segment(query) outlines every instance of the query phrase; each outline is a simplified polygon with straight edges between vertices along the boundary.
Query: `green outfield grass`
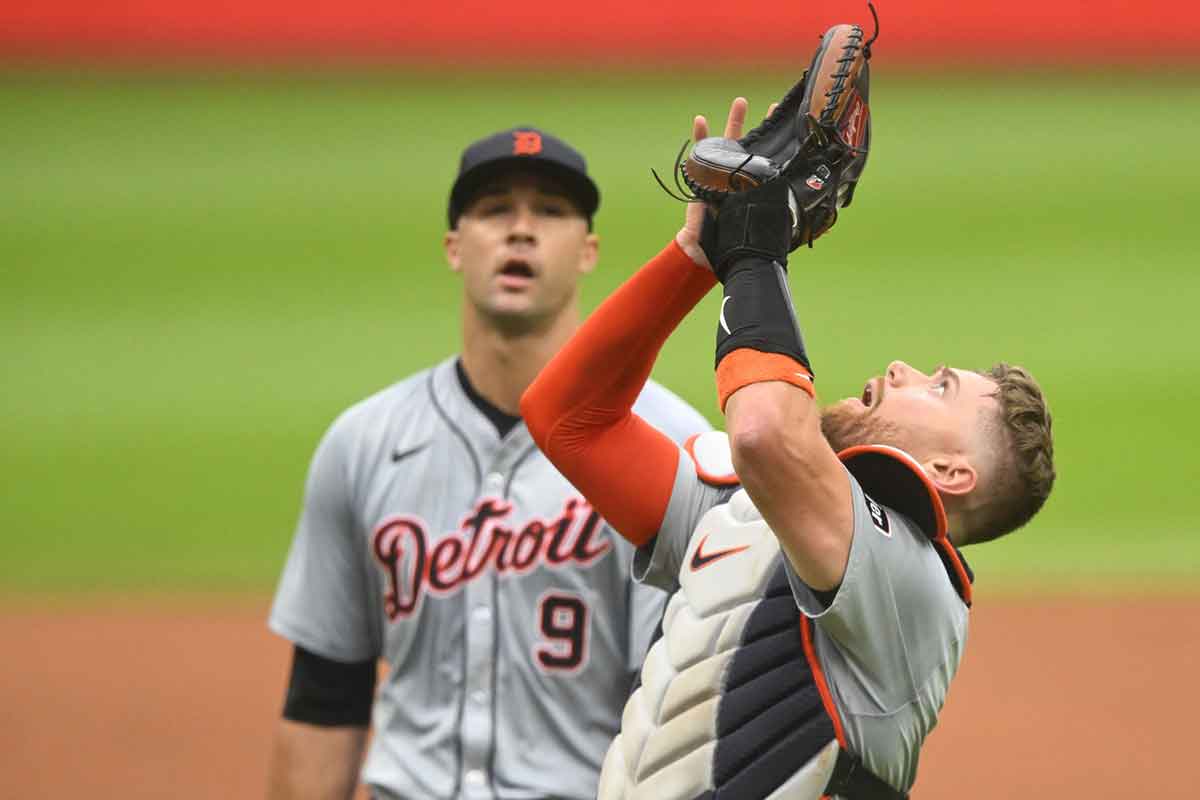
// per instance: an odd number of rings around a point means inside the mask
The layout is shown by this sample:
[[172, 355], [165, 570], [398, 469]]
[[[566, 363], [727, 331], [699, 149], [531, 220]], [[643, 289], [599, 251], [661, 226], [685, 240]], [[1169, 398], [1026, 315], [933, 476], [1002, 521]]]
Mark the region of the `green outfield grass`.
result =
[[[476, 135], [518, 123], [539, 123], [586, 151], [602, 191], [602, 267], [585, 284], [589, 309], [675, 232], [682, 210], [655, 187], [648, 168], [667, 170], [695, 112], [721, 117], [731, 95], [744, 92], [758, 114], [791, 83], [787, 75], [430, 75], [134, 77], [0, 76], [0, 388], [0, 591], [269, 590], [283, 562], [309, 454], [328, 422], [347, 404], [457, 350], [459, 288], [441, 257], [446, 195], [461, 147]], [[1031, 366], [1048, 390], [1055, 416], [1061, 482], [1041, 518], [1010, 541], [969, 550], [984, 592], [1050, 587], [1200, 587], [1200, 525], [1196, 520], [1198, 368], [1200, 74], [1128, 78], [1076, 75], [1049, 92], [1045, 75], [897, 76], [878, 67], [873, 86], [875, 150], [854, 204], [827, 238], [792, 258], [792, 287], [825, 399], [856, 393], [892, 359], [982, 367], [1001, 357]], [[713, 296], [669, 343], [655, 374], [717, 421], [711, 374]]]

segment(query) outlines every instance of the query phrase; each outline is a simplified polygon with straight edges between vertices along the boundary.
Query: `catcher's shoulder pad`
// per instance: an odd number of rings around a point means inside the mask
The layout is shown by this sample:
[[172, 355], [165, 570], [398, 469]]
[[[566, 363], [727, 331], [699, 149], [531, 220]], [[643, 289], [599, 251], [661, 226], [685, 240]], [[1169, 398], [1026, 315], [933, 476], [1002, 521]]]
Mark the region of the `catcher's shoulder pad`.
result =
[[728, 435], [722, 431], [710, 431], [694, 435], [687, 440], [684, 446], [695, 466], [698, 477], [706, 483], [715, 486], [734, 486], [740, 483], [734, 471]]
[[905, 451], [887, 445], [862, 445], [845, 449], [837, 455], [871, 500], [900, 512], [916, 523], [932, 542], [942, 561], [953, 584], [968, 607], [972, 601], [972, 575], [961, 555], [949, 540], [946, 512], [938, 491], [919, 463]]
[[874, 500], [907, 516], [914, 521], [932, 541], [947, 537], [947, 521], [944, 507], [939, 494], [919, 463], [905, 451], [887, 445], [862, 445], [845, 449], [838, 454], [839, 458], [861, 486], [864, 492]]

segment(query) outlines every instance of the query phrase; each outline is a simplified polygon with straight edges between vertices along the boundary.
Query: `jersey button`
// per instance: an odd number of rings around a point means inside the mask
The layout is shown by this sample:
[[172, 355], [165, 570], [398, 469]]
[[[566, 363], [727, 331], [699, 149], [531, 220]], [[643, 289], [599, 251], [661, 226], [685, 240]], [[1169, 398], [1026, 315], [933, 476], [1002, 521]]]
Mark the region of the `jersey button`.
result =
[[489, 488], [494, 491], [498, 491], [502, 488], [504, 481], [504, 475], [498, 472], [493, 472], [488, 474], [486, 481]]
[[490, 607], [483, 605], [475, 607], [472, 613], [473, 617], [478, 623], [483, 624], [489, 623], [493, 615]]
[[478, 705], [482, 705], [486, 703], [488, 695], [487, 691], [483, 689], [477, 689], [471, 693], [472, 700]]
[[474, 768], [466, 773], [465, 778], [466, 783], [472, 786], [482, 786], [484, 782], [484, 775], [482, 771]]

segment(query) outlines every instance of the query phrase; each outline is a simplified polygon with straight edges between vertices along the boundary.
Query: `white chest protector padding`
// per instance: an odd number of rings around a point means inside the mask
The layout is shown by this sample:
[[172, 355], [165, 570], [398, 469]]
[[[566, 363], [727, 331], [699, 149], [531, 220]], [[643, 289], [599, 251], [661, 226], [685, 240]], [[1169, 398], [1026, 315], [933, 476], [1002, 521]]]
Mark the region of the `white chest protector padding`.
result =
[[[728, 503], [713, 508], [702, 518], [691, 538], [679, 572], [680, 589], [671, 597], [663, 619], [663, 636], [652, 646], [642, 667], [641, 684], [625, 705], [621, 731], [608, 749], [599, 790], [599, 800], [689, 800], [713, 788], [713, 758], [716, 745], [716, 723], [724, 676], [742, 638], [743, 629], [779, 563], [780, 546], [744, 490], [736, 492]], [[817, 800], [832, 771], [838, 748], [836, 739], [771, 795], [770, 800]]]

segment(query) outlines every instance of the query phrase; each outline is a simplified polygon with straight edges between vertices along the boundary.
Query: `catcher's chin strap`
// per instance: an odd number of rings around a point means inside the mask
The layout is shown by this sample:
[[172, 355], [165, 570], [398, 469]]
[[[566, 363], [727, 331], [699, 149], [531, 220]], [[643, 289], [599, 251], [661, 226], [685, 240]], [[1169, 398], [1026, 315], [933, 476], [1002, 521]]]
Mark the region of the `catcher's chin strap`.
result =
[[895, 789], [866, 768], [859, 757], [843, 749], [839, 751], [833, 773], [823, 792], [825, 796], [846, 798], [846, 800], [908, 800], [909, 795]]

